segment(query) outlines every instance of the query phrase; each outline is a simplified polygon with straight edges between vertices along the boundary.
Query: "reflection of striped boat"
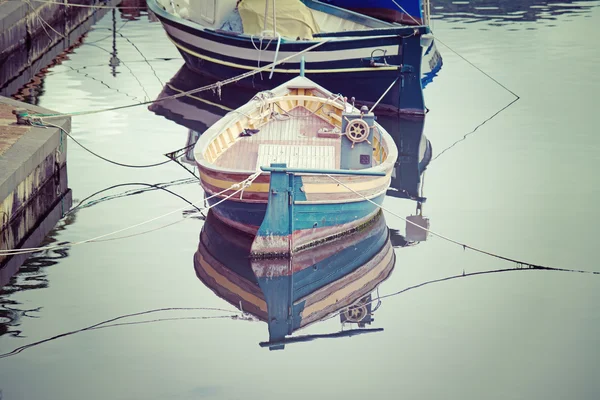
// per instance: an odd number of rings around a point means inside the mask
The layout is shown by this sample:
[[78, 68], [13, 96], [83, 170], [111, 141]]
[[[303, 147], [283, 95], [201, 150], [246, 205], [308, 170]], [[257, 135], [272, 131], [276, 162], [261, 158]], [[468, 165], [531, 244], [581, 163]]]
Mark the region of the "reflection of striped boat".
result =
[[[427, 26], [403, 26], [383, 21], [313, 0], [277, 0], [277, 25], [263, 15], [265, 0], [243, 0], [238, 14], [236, 8], [236, 0], [179, 0], [173, 9], [171, 0], [147, 0], [148, 6], [161, 22], [167, 34], [184, 58], [187, 65], [195, 72], [221, 80], [237, 76], [294, 55], [320, 44], [317, 48], [306, 53], [306, 73], [311, 79], [336, 93], [347, 92], [350, 86], [361, 104], [374, 104], [387, 89], [391, 87], [380, 103], [378, 109], [424, 116], [425, 110], [421, 82], [423, 47], [427, 47], [431, 40], [421, 40], [430, 31]], [[270, 89], [285, 82], [299, 73], [301, 57], [297, 56], [259, 76], [242, 79], [239, 84], [262, 90]], [[232, 15], [241, 18], [237, 31]], [[423, 73], [427, 74], [429, 66], [428, 62]]]
[[[383, 216], [380, 212], [366, 228], [336, 240], [298, 253], [294, 257], [275, 260], [249, 259], [253, 238], [224, 224], [210, 212], [201, 234], [199, 246], [194, 258], [196, 273], [202, 282], [227, 302], [269, 324], [270, 342], [278, 342], [295, 331], [329, 316], [338, 311], [358, 302], [367, 296], [383, 281], [389, 276], [394, 266], [395, 257]], [[370, 322], [364, 312], [356, 312], [354, 316], [361, 316], [359, 321], [351, 315], [345, 315], [345, 322]]]
[[[227, 115], [203, 134], [197, 142], [194, 152], [200, 173], [201, 183], [217, 216], [232, 226], [256, 235], [255, 253], [289, 254], [296, 250], [335, 236], [341, 232], [356, 229], [374, 216], [386, 193], [397, 156], [396, 146], [387, 132], [375, 122], [373, 114], [359, 111], [306, 78], [298, 77], [268, 93], [261, 93], [252, 101]], [[254, 175], [254, 181], [241, 192], [235, 185], [247, 179]]]

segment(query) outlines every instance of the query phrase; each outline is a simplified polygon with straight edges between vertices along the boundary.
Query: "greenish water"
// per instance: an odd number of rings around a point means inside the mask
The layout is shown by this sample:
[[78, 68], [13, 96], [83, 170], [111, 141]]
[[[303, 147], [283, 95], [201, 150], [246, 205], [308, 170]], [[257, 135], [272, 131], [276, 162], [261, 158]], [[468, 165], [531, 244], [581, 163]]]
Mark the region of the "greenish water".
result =
[[[339, 398], [590, 399], [600, 398], [600, 276], [582, 274], [520, 270], [431, 284], [382, 301], [372, 326], [386, 329], [379, 334], [293, 345], [278, 353], [257, 346], [268, 337], [266, 324], [228, 319], [166, 321], [94, 330], [55, 340], [0, 360], [0, 386], [3, 400], [38, 399], [132, 399]], [[429, 110], [424, 131], [433, 144], [435, 157], [514, 98], [447, 48], [443, 42], [520, 96], [520, 100], [432, 162], [426, 173], [424, 191], [428, 199], [424, 209], [433, 230], [457, 240], [507, 256], [549, 266], [599, 271], [596, 248], [600, 179], [594, 168], [600, 146], [595, 120], [600, 80], [595, 73], [600, 51], [595, 39], [600, 35], [600, 3], [585, 1], [550, 5], [541, 2], [517, 7], [477, 2], [462, 4], [440, 2], [433, 25], [445, 65], [425, 93]], [[129, 313], [165, 307], [230, 307], [197, 279], [192, 262], [203, 223], [176, 213], [146, 229], [182, 220], [175, 225], [142, 236], [75, 246], [63, 254], [49, 253], [33, 261], [0, 296], [1, 310], [12, 310], [4, 326], [10, 332], [0, 337], [0, 352]], [[32, 95], [41, 106], [62, 111], [97, 109], [156, 97], [183, 63], [159, 24], [149, 22], [145, 15], [122, 26], [116, 42], [121, 64], [113, 77], [109, 66], [112, 22], [109, 15], [99, 21], [86, 40], [96, 45], [83, 45], [47, 73], [41, 92]], [[131, 164], [147, 164], [164, 160], [162, 154], [183, 147], [187, 139], [187, 129], [140, 107], [73, 119], [73, 135], [85, 145], [107, 157]], [[480, 255], [435, 238], [417, 246], [396, 249], [396, 265], [391, 277], [380, 286], [381, 295], [449, 275], [513, 267], [510, 263]], [[98, 236], [186, 206], [184, 202], [161, 191], [107, 201], [79, 211], [53, 234], [57, 241], [76, 241]], [[166, 182], [190, 177], [176, 164], [141, 171], [109, 165], [69, 142], [69, 181], [76, 200], [120, 182]], [[384, 205], [403, 216], [414, 212], [414, 203], [388, 197]], [[194, 202], [203, 195], [197, 183], [170, 188]], [[136, 320], [217, 315], [223, 312], [181, 311]], [[340, 322], [334, 319], [311, 326], [301, 333], [335, 332]], [[404, 223], [387, 214], [389, 228], [404, 230]]]

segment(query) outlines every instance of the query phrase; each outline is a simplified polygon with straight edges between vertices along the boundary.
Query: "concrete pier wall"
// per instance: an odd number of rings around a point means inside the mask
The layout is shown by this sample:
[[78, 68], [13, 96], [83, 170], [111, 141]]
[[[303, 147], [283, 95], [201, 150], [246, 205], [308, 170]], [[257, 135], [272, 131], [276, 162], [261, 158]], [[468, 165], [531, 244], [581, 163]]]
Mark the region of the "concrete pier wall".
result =
[[[67, 137], [61, 129], [16, 125], [16, 119], [11, 110], [22, 107], [32, 113], [52, 113], [52, 111], [9, 99], [0, 97], [0, 250], [13, 249], [25, 247], [37, 247], [46, 235], [71, 206], [71, 197], [67, 179], [66, 166]], [[0, 255], [0, 288], [15, 273], [28, 255], [21, 255], [10, 258]], [[51, 122], [70, 132], [70, 117]]]

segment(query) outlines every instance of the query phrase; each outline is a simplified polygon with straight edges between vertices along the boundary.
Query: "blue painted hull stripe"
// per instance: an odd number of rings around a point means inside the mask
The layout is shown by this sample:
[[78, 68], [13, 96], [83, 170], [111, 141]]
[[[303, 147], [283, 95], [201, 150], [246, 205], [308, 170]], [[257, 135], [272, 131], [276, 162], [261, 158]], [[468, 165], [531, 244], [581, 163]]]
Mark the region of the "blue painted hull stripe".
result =
[[[328, 227], [349, 223], [373, 213], [378, 207], [370, 202], [366, 201], [337, 204], [298, 204], [294, 205], [294, 229], [295, 231], [315, 228], [315, 222], [319, 228]], [[215, 207], [215, 212], [231, 220], [244, 225], [259, 226], [262, 224], [266, 211], [266, 203], [244, 203], [227, 200]], [[378, 204], [382, 204], [385, 194], [383, 194], [371, 200]], [[211, 206], [220, 200], [216, 198], [208, 200]]]

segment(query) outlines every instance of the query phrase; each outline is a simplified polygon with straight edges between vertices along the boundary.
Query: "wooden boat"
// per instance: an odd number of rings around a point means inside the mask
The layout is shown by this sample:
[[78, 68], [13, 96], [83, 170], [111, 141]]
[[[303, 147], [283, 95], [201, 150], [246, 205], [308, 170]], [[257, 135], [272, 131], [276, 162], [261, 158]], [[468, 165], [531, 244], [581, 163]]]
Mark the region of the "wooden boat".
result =
[[[169, 98], [175, 95], [215, 83], [215, 81], [192, 72], [187, 66], [183, 65], [177, 73], [167, 82], [157, 99], [167, 98], [166, 100], [154, 102], [148, 108], [155, 113], [173, 121], [179, 125], [188, 129], [188, 136], [186, 146], [191, 147], [181, 161], [195, 165], [192, 146], [196, 143], [199, 137], [213, 124], [229, 112], [243, 105], [254, 97], [256, 91], [244, 90], [237, 88], [224, 88], [220, 95], [209, 91], [176, 98]], [[423, 132], [425, 119], [417, 118], [406, 118], [401, 115], [378, 116], [377, 121], [392, 137], [398, 149], [399, 154], [388, 190], [386, 195], [400, 198], [404, 198], [422, 202], [426, 201], [421, 192], [421, 178], [432, 157], [432, 145]]]
[[[256, 256], [288, 255], [297, 250], [337, 236], [343, 232], [358, 229], [377, 213], [386, 193], [397, 158], [396, 146], [387, 131], [374, 121], [374, 115], [364, 108], [359, 110], [307, 78], [300, 76], [268, 92], [261, 92], [252, 101], [229, 113], [205, 132], [196, 143], [194, 155], [208, 202], [219, 219], [236, 228], [256, 235], [253, 250]], [[246, 187], [240, 188], [239, 183], [247, 181], [251, 176], [254, 180]]]
[[[265, 346], [275, 349], [282, 349], [284, 344], [294, 340], [290, 335], [299, 330], [333, 315], [341, 310], [340, 318], [343, 323], [356, 324], [363, 329], [372, 322], [370, 302], [370, 294], [393, 272], [395, 256], [383, 214], [379, 213], [364, 229], [323, 244], [299, 252], [290, 258], [274, 259], [258, 259], [250, 257], [253, 240], [253, 236], [232, 228], [218, 219], [211, 210], [203, 227], [194, 261], [195, 270], [199, 279], [218, 296], [237, 308], [268, 324], [269, 340]], [[339, 337], [339, 333], [328, 336]]]
[[237, 6], [237, 0], [147, 0], [148, 7], [161, 22], [168, 36], [181, 53], [187, 65], [197, 73], [221, 80], [234, 77], [292, 56], [283, 64], [275, 66], [264, 73], [243, 79], [238, 84], [258, 90], [270, 89], [284, 83], [300, 72], [300, 56], [292, 57], [300, 52], [318, 46], [306, 54], [306, 73], [311, 79], [336, 93], [344, 93], [351, 87], [359, 104], [373, 105], [385, 93], [378, 105], [378, 112], [387, 111], [423, 116], [426, 110], [423, 97], [421, 75], [429, 73], [429, 62], [421, 69], [423, 52], [431, 43], [428, 26], [401, 26], [347, 10], [314, 0], [268, 0], [269, 11], [267, 19], [264, 14], [265, 0], [244, 0]]

